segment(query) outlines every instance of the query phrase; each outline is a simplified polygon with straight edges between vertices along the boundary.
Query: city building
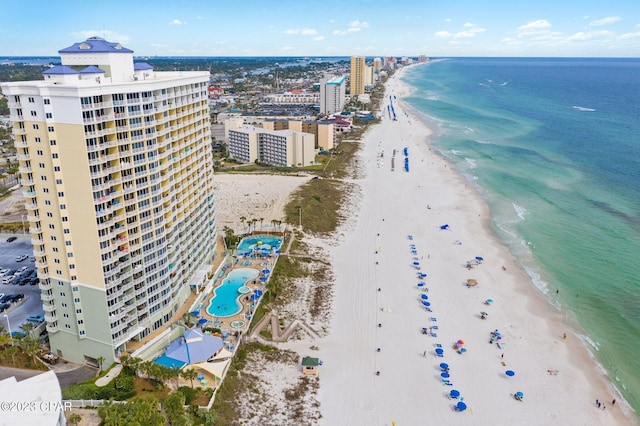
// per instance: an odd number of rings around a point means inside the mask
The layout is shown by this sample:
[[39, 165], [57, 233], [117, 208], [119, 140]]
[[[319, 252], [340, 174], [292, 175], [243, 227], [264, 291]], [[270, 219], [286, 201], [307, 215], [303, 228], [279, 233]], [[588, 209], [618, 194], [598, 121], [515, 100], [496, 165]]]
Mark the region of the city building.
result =
[[365, 58], [358, 56], [352, 56], [350, 60], [350, 95], [352, 96], [362, 94], [365, 92], [365, 85], [366, 71]]
[[70, 403], [62, 401], [62, 394], [59, 382], [55, 372], [51, 370], [19, 381], [13, 376], [0, 380], [0, 392], [4, 406], [2, 410], [2, 418], [0, 424], [7, 425], [50, 425], [63, 426], [67, 424], [64, 413], [71, 410]]
[[345, 104], [346, 94], [345, 77], [334, 77], [330, 79], [324, 78], [320, 80], [320, 114], [329, 115], [340, 112], [343, 110]]
[[208, 72], [157, 72], [147, 63], [134, 63], [132, 51], [119, 44], [93, 37], [59, 51], [62, 63], [43, 72], [44, 80], [4, 83], [1, 88], [8, 98], [28, 216], [46, 323], [52, 353], [71, 361], [95, 364], [102, 357], [106, 366], [127, 350], [127, 342], [143, 339], [172, 320], [195, 288], [203, 284], [215, 254], [215, 232], [210, 125], [207, 101]]
[[251, 163], [257, 161], [270, 165], [287, 167], [306, 166], [315, 163], [314, 135], [292, 130], [280, 130], [274, 131], [249, 125], [244, 125], [235, 129], [228, 129], [228, 149], [230, 157], [244, 163]]

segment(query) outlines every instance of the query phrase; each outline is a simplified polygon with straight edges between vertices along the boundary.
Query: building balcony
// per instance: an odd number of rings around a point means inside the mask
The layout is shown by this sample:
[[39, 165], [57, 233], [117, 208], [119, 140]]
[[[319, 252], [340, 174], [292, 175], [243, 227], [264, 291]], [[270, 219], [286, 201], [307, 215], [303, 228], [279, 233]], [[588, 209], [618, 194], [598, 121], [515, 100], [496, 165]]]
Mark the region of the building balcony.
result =
[[[55, 305], [52, 303], [43, 303], [43, 310], [50, 313], [55, 312]], [[52, 317], [54, 318], [50, 321], [55, 321], [55, 317]]]
[[[44, 302], [50, 302], [54, 300], [55, 298], [55, 296], [53, 294], [41, 293], [41, 300]], [[43, 303], [43, 307], [45, 305], [49, 305], [49, 303]]]
[[47, 332], [52, 333], [59, 331], [59, 329], [57, 323], [53, 323], [49, 324], [49, 322], [46, 326], [46, 328]]

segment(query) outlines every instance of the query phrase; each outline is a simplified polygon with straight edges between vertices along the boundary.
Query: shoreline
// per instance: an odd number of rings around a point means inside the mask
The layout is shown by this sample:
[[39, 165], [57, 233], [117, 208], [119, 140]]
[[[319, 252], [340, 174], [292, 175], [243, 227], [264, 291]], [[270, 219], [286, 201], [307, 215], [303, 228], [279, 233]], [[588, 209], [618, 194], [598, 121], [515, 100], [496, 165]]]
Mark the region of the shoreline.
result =
[[[322, 340], [321, 353], [324, 360], [319, 397], [323, 418], [321, 424], [414, 424], [427, 415], [430, 421], [461, 424], [496, 424], [495, 412], [507, 423], [631, 424], [635, 419], [585, 346], [532, 283], [530, 278], [491, 228], [489, 208], [476, 191], [438, 155], [431, 151], [429, 136], [433, 133], [402, 100], [410, 94], [410, 88], [399, 80], [405, 68], [388, 81], [384, 98], [395, 94], [398, 122], [385, 119], [366, 133], [360, 154], [368, 170], [362, 183], [362, 197], [358, 219], [337, 247], [330, 247], [336, 275], [333, 324], [329, 336]], [[464, 397], [469, 408], [465, 413], [453, 412], [452, 402], [443, 396], [449, 389], [438, 380], [438, 364], [444, 359], [435, 357], [432, 346], [439, 341], [445, 351], [445, 361], [452, 366], [451, 380]], [[420, 306], [409, 243], [415, 244], [430, 292], [432, 312], [427, 314]], [[486, 344], [494, 327], [504, 332], [504, 351]], [[429, 314], [438, 320], [437, 338], [420, 335], [419, 328], [432, 325]], [[451, 343], [463, 338], [470, 349], [463, 356], [452, 352]], [[464, 267], [464, 262], [479, 254], [487, 260], [469, 272]], [[406, 173], [400, 165], [404, 145], [409, 147], [410, 173]], [[615, 397], [617, 406], [598, 411], [595, 405], [596, 398], [609, 404]], [[395, 171], [391, 173], [388, 160], [392, 150], [397, 149]], [[522, 403], [508, 399], [518, 389], [526, 394]], [[466, 278], [478, 278], [478, 288], [464, 288]], [[481, 301], [491, 297], [497, 302], [486, 308]], [[451, 225], [451, 231], [440, 231], [438, 227], [445, 222]], [[489, 311], [487, 321], [479, 319], [479, 311]], [[516, 371], [514, 378], [503, 375], [506, 368]], [[429, 401], [426, 413], [420, 399]], [[383, 160], [376, 157], [383, 148]], [[568, 332], [567, 342], [561, 337]]]

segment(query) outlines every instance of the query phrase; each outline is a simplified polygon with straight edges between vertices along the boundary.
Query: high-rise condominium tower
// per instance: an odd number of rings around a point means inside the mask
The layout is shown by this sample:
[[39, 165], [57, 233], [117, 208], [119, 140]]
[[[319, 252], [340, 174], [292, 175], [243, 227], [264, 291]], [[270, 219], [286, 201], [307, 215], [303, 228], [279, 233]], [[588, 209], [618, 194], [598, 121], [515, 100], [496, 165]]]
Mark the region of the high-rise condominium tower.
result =
[[365, 93], [365, 58], [357, 56], [352, 56], [350, 62], [350, 96], [359, 95]]
[[59, 51], [62, 64], [45, 71], [43, 81], [12, 82], [1, 85], [3, 92], [8, 98], [40, 287], [51, 348], [54, 353], [75, 362], [94, 361], [102, 356], [108, 364], [124, 350], [128, 341], [141, 339], [165, 325], [185, 302], [194, 287], [203, 283], [215, 252], [215, 224], [207, 88], [208, 72], [156, 72], [147, 63], [134, 63], [132, 51], [118, 44], [93, 37]]

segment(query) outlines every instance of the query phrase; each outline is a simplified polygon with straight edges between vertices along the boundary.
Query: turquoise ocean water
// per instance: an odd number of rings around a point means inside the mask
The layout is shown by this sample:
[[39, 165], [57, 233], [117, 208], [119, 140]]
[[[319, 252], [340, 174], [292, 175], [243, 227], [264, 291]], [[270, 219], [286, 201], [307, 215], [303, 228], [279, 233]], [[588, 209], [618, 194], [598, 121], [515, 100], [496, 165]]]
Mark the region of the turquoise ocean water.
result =
[[436, 133], [431, 143], [462, 174], [474, 184], [491, 209], [493, 227], [531, 277], [534, 284], [563, 313], [616, 386], [636, 411], [640, 413], [640, 59], [552, 59], [462, 58], [440, 60], [408, 69], [402, 79], [416, 90], [407, 101]]

